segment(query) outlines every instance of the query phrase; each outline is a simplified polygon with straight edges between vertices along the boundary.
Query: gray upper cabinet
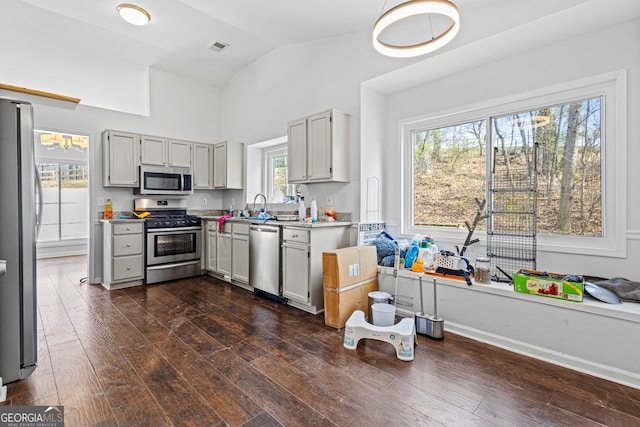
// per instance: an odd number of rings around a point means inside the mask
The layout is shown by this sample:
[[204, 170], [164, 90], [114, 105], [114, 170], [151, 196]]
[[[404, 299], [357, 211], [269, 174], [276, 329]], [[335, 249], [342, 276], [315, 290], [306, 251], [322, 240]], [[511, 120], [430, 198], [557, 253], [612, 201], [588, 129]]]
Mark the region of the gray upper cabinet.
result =
[[136, 187], [139, 185], [138, 176], [139, 158], [140, 136], [124, 132], [106, 130], [102, 133], [103, 145], [103, 186], [130, 187]]
[[146, 136], [142, 135], [141, 137], [141, 158], [140, 163], [146, 165], [158, 165], [163, 166], [167, 164], [167, 139], [158, 137]]
[[213, 146], [206, 144], [193, 144], [193, 173], [194, 189], [208, 189], [213, 187], [213, 170], [212, 166]]
[[167, 165], [173, 167], [192, 167], [192, 142], [173, 140], [168, 140], [168, 161]]
[[[111, 130], [106, 130], [102, 133], [103, 143], [103, 186], [134, 187], [139, 187], [139, 165], [148, 165], [191, 168], [194, 176], [194, 189], [233, 188], [241, 189], [243, 184], [243, 154], [244, 144], [236, 143], [206, 144]], [[214, 147], [219, 147], [217, 160], [221, 166], [217, 175], [214, 175]], [[214, 186], [214, 177], [218, 178], [218, 185]]]
[[218, 189], [243, 189], [244, 156], [244, 144], [236, 142], [224, 142], [213, 145], [213, 188]]
[[177, 167], [192, 167], [192, 143], [186, 141], [172, 140], [160, 137], [141, 135], [140, 140], [141, 148], [140, 163], [144, 165], [153, 165]]
[[337, 110], [332, 109], [307, 117], [290, 121], [288, 125], [288, 151], [289, 161], [288, 165], [289, 183], [336, 182], [350, 182], [350, 115]]

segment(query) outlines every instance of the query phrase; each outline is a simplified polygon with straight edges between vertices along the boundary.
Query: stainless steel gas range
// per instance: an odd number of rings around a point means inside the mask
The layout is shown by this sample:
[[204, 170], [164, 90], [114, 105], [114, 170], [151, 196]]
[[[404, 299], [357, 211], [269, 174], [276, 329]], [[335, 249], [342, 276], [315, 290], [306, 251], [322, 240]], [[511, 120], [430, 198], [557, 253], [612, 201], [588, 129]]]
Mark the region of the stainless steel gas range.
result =
[[139, 212], [150, 212], [145, 221], [146, 261], [146, 283], [150, 284], [200, 275], [201, 271], [201, 247], [202, 231], [201, 220], [198, 216], [187, 215], [186, 199], [142, 198], [137, 198], [134, 202], [134, 211]]

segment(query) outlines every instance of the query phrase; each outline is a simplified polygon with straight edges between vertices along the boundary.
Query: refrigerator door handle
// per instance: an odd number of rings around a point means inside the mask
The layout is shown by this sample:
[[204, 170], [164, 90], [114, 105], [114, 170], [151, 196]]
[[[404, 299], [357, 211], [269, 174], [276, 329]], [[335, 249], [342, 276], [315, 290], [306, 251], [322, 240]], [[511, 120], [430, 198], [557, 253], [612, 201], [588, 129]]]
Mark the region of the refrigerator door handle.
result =
[[42, 185], [40, 173], [38, 169], [37, 164], [34, 164], [35, 172], [35, 181], [37, 189], [36, 193], [37, 195], [37, 200], [36, 223], [36, 241], [39, 236], [41, 227], [41, 223], [43, 207], [43, 202]]
[[0, 276], [2, 276], [6, 275], [7, 272], [6, 267], [7, 261], [5, 260], [0, 260]]

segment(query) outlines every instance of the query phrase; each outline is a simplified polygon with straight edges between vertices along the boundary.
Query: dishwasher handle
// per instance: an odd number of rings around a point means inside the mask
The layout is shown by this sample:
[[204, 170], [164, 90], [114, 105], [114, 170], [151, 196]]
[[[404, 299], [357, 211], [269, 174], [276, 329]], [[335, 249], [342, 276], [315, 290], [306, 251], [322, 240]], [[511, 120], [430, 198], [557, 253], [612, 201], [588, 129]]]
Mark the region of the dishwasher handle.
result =
[[277, 228], [279, 227], [267, 226], [252, 225], [249, 230], [261, 232], [265, 232], [278, 233], [279, 229]]

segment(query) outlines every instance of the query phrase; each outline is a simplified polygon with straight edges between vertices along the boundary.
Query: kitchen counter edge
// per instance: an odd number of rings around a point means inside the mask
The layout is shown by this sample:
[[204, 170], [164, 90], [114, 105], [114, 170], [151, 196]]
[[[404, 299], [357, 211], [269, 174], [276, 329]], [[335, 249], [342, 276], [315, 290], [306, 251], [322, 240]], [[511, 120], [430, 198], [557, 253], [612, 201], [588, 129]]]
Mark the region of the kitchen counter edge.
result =
[[118, 223], [137, 222], [143, 222], [144, 224], [145, 220], [143, 219], [132, 218], [124, 219], [115, 218], [111, 219], [100, 219], [99, 221], [102, 223]]
[[[258, 220], [250, 220], [239, 218], [230, 218], [225, 221], [231, 222], [246, 223], [252, 224], [284, 226], [288, 227], [311, 228], [336, 227], [340, 226], [343, 227], [354, 225], [352, 222], [345, 221], [323, 222], [308, 223], [306, 222], [296, 221]], [[201, 216], [201, 220], [216, 221], [222, 216]]]

